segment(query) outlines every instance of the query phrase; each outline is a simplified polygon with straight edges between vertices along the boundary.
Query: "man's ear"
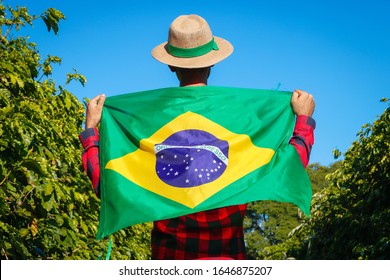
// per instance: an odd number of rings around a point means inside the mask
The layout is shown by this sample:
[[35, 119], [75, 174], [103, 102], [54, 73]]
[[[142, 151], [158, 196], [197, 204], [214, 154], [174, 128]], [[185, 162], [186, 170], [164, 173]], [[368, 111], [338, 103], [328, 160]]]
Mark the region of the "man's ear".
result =
[[172, 72], [176, 72], [176, 67], [169, 65], [168, 66], [171, 71]]

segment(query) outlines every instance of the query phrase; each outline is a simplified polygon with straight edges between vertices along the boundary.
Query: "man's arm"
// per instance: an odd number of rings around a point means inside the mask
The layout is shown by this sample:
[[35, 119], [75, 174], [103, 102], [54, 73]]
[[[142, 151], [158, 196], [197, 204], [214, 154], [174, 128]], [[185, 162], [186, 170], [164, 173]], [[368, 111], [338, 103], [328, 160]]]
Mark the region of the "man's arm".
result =
[[100, 196], [99, 182], [100, 178], [99, 150], [99, 131], [95, 128], [88, 128], [82, 132], [79, 136], [79, 138], [84, 148], [82, 155], [82, 161], [84, 169], [91, 181], [95, 192], [98, 197]]
[[297, 116], [296, 123], [294, 128], [293, 135], [290, 140], [289, 143], [294, 146], [298, 153], [302, 162], [303, 166], [306, 168], [309, 162], [312, 147], [314, 143], [314, 131], [316, 124], [314, 119], [308, 116], [302, 115]]
[[99, 152], [99, 133], [97, 129], [101, 119], [102, 111], [105, 99], [105, 95], [99, 95], [90, 100], [90, 101], [87, 105], [85, 129], [79, 136], [79, 138], [84, 148], [82, 155], [83, 166], [89, 178], [90, 178], [95, 192], [98, 197], [100, 196], [100, 191], [99, 187], [100, 175]]
[[292, 137], [289, 143], [295, 147], [298, 153], [305, 168], [308, 165], [312, 146], [314, 143], [314, 131], [316, 124], [312, 117], [315, 108], [315, 104], [313, 96], [304, 91], [300, 90], [295, 90], [292, 95], [291, 101], [291, 105], [295, 114], [297, 115], [296, 122]]

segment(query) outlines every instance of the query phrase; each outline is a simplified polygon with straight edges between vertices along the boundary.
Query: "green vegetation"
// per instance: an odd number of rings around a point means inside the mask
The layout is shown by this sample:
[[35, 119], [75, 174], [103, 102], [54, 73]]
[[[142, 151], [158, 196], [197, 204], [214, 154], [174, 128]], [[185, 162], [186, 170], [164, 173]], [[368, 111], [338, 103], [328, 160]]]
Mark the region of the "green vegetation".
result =
[[292, 237], [287, 248], [289, 256], [301, 259], [390, 259], [390, 173], [389, 169], [390, 163], [390, 110], [389, 106], [373, 124], [364, 125], [362, 130], [357, 134], [357, 139], [345, 154], [340, 166], [336, 171], [327, 176], [330, 186], [315, 195], [312, 204], [311, 219], [305, 221]]
[[[245, 222], [245, 238], [247, 245], [250, 258], [255, 259], [265, 259], [269, 257], [268, 251], [275, 245], [282, 243], [288, 238], [289, 233], [303, 222], [304, 214], [295, 206], [291, 204], [269, 201], [260, 201], [249, 204]], [[330, 185], [325, 179], [326, 175], [336, 170], [341, 162], [337, 162], [328, 167], [322, 166], [317, 163], [307, 165], [307, 170], [312, 183], [313, 193], [317, 193]], [[278, 259], [287, 257], [286, 252], [281, 251], [281, 254], [276, 254]]]
[[[267, 213], [269, 220], [262, 226], [267, 230], [255, 239], [263, 247], [255, 248], [252, 236], [247, 241], [251, 249], [252, 256], [263, 259], [334, 259], [338, 260], [351, 259], [390, 259], [390, 253], [390, 110], [389, 105], [380, 117], [372, 124], [366, 124], [357, 135], [357, 139], [344, 155], [344, 159], [328, 168], [315, 164], [309, 166], [308, 171], [313, 183], [314, 192], [310, 220], [301, 215], [296, 215], [296, 209], [292, 208], [288, 211], [282, 210], [288, 208], [279, 206], [266, 210], [261, 210], [256, 213]], [[295, 228], [291, 227], [294, 220], [298, 220]], [[291, 229], [290, 233], [286, 233]]]
[[[50, 77], [53, 64], [62, 62], [59, 57], [49, 56], [42, 61], [36, 44], [16, 34], [23, 27], [32, 25], [34, 21], [43, 19], [49, 31], [58, 32], [58, 23], [66, 17], [59, 11], [51, 8], [37, 16], [30, 16], [26, 7], [5, 7], [0, 1], [0, 24], [1, 28], [0, 41], [0, 239], [2, 259], [98, 259], [106, 250], [107, 240], [95, 241], [98, 221], [99, 202], [92, 190], [91, 184], [81, 167], [81, 156], [82, 148], [78, 139], [84, 117], [84, 108], [82, 103], [63, 86], [57, 86]], [[146, 259], [150, 257], [150, 225], [139, 225], [119, 232], [111, 237], [113, 241], [113, 249], [111, 257], [115, 259]], [[70, 73], [66, 83], [76, 80], [85, 85], [86, 79], [80, 73]]]

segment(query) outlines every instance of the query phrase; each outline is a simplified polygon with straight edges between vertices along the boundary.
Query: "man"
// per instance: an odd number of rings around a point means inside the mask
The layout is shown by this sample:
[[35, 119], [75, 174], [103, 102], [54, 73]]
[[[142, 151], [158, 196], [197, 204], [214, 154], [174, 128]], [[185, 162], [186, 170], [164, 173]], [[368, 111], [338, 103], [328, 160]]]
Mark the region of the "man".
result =
[[[155, 221], [152, 233], [152, 259], [188, 259], [217, 258], [246, 259], [243, 229], [243, 221], [247, 205], [243, 204], [230, 206], [206, 211], [166, 220]], [[169, 66], [170, 70], [176, 74], [181, 86], [206, 86], [212, 66], [229, 56], [233, 51], [233, 47], [228, 41], [212, 35], [210, 28], [204, 19], [196, 15], [190, 15], [177, 17], [172, 23], [169, 30], [168, 42], [161, 44], [152, 50], [152, 54], [155, 59]], [[315, 121], [311, 118], [315, 106], [313, 96], [301, 90], [295, 90], [292, 96], [291, 103], [293, 110], [297, 116], [296, 123], [290, 144], [294, 146], [299, 154], [304, 166], [308, 164], [311, 148], [314, 142], [313, 132], [315, 127]], [[100, 122], [105, 96], [99, 95], [92, 99], [87, 106], [86, 121], [86, 130], [80, 134], [80, 139], [84, 147], [83, 158], [84, 167], [92, 181], [96, 194], [99, 195], [99, 179], [100, 173], [98, 152], [99, 134], [96, 128]]]

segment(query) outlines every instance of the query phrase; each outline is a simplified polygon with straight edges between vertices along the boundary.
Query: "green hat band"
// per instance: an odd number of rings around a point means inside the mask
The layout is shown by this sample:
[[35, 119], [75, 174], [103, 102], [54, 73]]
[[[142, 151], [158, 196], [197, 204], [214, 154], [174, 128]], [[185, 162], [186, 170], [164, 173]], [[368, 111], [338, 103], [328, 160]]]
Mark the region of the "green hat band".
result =
[[211, 41], [203, 45], [193, 48], [181, 48], [173, 46], [168, 43], [168, 53], [172, 55], [172, 56], [184, 58], [189, 58], [201, 56], [210, 52], [213, 50], [217, 50], [219, 49], [216, 43], [213, 38]]

